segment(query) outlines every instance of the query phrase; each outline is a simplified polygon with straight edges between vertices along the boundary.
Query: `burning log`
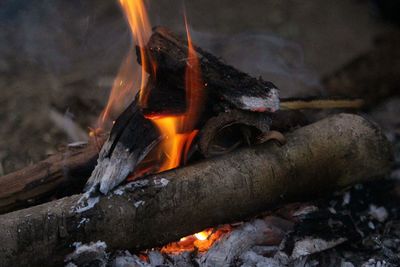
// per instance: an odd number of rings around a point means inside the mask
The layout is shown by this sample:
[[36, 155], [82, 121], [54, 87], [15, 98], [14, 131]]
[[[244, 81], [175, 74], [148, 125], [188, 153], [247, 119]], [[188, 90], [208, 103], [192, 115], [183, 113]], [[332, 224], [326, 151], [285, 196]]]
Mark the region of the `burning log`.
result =
[[[254, 78], [230, 66], [225, 64], [216, 57], [198, 47], [194, 47], [195, 55], [190, 55], [198, 58], [201, 71], [201, 76], [209, 103], [217, 103], [223, 106], [229, 105], [233, 108], [258, 112], [265, 111], [273, 112], [279, 109], [279, 97], [278, 90], [273, 83], [259, 79]], [[185, 73], [188, 63], [188, 42], [179, 38], [166, 28], [162, 27], [156, 27], [146, 47], [148, 54], [144, 59], [148, 62], [142, 63], [142, 57], [138, 56], [139, 61], [143, 66], [148, 68], [147, 72], [152, 74], [151, 66], [156, 65], [157, 69], [156, 80], [160, 83], [172, 85], [176, 88], [184, 88], [184, 81]], [[152, 111], [152, 106], [147, 107]], [[138, 53], [141, 48], [137, 48]]]
[[[146, 86], [142, 88], [135, 100], [116, 121], [109, 138], [100, 152], [98, 163], [87, 184], [85, 191], [107, 193], [124, 180], [134, 171], [138, 171], [137, 167], [141, 162], [162, 139], [171, 139], [180, 134], [185, 135], [187, 139], [183, 146], [188, 150], [193, 146], [191, 141], [209, 119], [221, 113], [226, 112], [224, 121], [230, 120], [230, 124], [235, 122], [242, 125], [261, 126], [257, 128], [262, 134], [269, 130], [270, 119], [265, 115], [248, 115], [244, 118], [251, 118], [248, 122], [238, 119], [237, 112], [227, 112], [233, 110], [252, 111], [256, 113], [269, 111], [273, 112], [279, 109], [279, 98], [277, 88], [270, 82], [256, 79], [225, 64], [212, 55], [191, 44], [188, 37], [188, 43], [181, 40], [166, 29], [160, 27], [155, 29], [146, 46], [138, 48], [138, 59], [150, 76]], [[207, 157], [210, 153], [208, 144], [204, 144], [204, 140], [208, 140], [208, 136], [203, 134], [203, 139], [201, 152]], [[167, 135], [165, 131], [166, 123], [156, 123], [161, 118], [174, 120], [173, 124], [168, 120], [168, 132], [172, 129], [175, 133]], [[164, 169], [169, 169], [179, 166], [178, 162]], [[175, 114], [175, 118], [164, 114]], [[233, 145], [226, 152], [237, 146]], [[180, 151], [173, 154], [181, 154]], [[221, 127], [227, 125], [217, 125]]]
[[300, 200], [323, 194], [383, 175], [389, 171], [392, 157], [389, 143], [376, 126], [359, 116], [342, 114], [322, 120], [287, 135], [287, 143], [281, 147], [272, 143], [264, 144], [232, 153], [183, 168], [155, 175], [129, 184], [116, 190], [108, 196], [89, 198], [82, 204], [81, 200], [86, 196], [78, 195], [0, 216], [2, 242], [0, 246], [0, 266], [61, 265], [65, 256], [72, 251], [70, 245], [74, 242], [104, 241], [110, 250], [121, 249], [137, 250], [159, 246], [215, 225], [242, 220], [279, 204]]
[[47, 201], [52, 197], [61, 197], [73, 194], [81, 191], [86, 180], [94, 169], [98, 155], [99, 145], [103, 144], [104, 140], [100, 138], [97, 143], [93, 142], [87, 144], [71, 144], [64, 150], [51, 156], [45, 160], [10, 174], [0, 177], [0, 214], [12, 211], [20, 208], [24, 208]]

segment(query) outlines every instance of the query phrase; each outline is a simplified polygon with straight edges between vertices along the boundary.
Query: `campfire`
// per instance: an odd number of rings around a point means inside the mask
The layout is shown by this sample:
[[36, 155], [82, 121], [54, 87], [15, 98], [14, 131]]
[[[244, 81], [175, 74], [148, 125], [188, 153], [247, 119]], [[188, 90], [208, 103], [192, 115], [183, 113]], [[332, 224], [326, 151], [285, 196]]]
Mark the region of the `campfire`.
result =
[[[314, 230], [324, 232], [325, 238], [298, 228], [309, 218], [315, 218], [323, 208], [309, 201], [325, 197], [359, 183], [376, 180], [390, 172], [392, 157], [389, 142], [377, 126], [359, 115], [341, 113], [318, 120], [301, 111], [307, 109], [329, 109], [354, 110], [365, 106], [365, 101], [359, 98], [282, 98], [276, 85], [272, 82], [250, 76], [196, 45], [191, 35], [190, 18], [186, 14], [182, 19], [185, 31], [181, 36], [164, 27], [151, 25], [145, 2], [141, 0], [119, 0], [131, 32], [133, 46], [129, 50], [115, 78], [108, 102], [99, 117], [96, 127], [90, 128], [90, 144], [75, 143], [66, 148], [73, 153], [67, 159], [57, 154], [32, 169], [4, 177], [10, 181], [15, 178], [19, 186], [3, 189], [0, 205], [3, 243], [0, 247], [0, 266], [55, 265], [86, 266], [287, 266], [308, 256], [345, 243], [350, 237], [337, 232], [349, 230], [341, 218], [328, 218], [331, 228], [325, 232], [312, 223]], [[385, 217], [380, 207], [373, 207], [371, 213], [378, 218]], [[80, 177], [73, 180], [63, 175], [66, 169], [72, 177]], [[59, 190], [68, 184], [68, 193]]]

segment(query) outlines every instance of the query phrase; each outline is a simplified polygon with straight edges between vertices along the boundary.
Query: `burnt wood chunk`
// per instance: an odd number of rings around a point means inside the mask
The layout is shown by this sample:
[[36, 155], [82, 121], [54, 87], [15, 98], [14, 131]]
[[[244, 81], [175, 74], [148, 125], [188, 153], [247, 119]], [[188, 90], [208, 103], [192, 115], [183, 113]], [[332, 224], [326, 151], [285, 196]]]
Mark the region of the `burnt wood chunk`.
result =
[[[195, 47], [201, 66], [201, 76], [204, 83], [204, 87], [210, 97], [214, 97], [220, 101], [224, 101], [236, 108], [246, 110], [262, 112], [268, 111], [273, 112], [279, 109], [279, 97], [278, 90], [273, 83], [259, 79], [254, 78], [222, 62], [220, 59], [196, 46]], [[173, 84], [180, 88], [184, 88], [184, 83], [185, 71], [188, 66], [188, 46], [187, 41], [181, 39], [164, 27], [155, 28], [146, 48], [148, 52], [147, 63], [145, 66], [151, 67], [153, 62], [156, 66], [156, 80], [164, 81], [168, 84]], [[153, 69], [146, 70], [151, 74]], [[141, 57], [139, 55], [138, 59], [140, 64]], [[138, 53], [141, 50], [137, 48]]]
[[87, 183], [85, 187], [85, 191], [99, 191], [105, 195], [113, 188], [122, 182], [135, 168], [148, 153], [157, 145], [160, 140], [160, 135], [158, 129], [154, 126], [150, 120], [146, 118], [139, 106], [137, 97], [116, 120], [109, 137], [103, 146], [99, 154], [98, 163]]

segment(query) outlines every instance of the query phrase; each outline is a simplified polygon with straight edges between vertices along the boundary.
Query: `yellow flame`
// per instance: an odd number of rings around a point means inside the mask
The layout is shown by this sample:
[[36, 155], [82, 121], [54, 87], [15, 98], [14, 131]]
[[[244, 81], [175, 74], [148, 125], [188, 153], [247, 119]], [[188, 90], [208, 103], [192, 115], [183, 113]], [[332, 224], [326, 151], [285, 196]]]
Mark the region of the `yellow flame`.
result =
[[[145, 3], [141, 0], [119, 0], [120, 4], [124, 12], [130, 26], [133, 38], [136, 44], [139, 46], [142, 65], [142, 74], [141, 81], [139, 102], [143, 105], [145, 105], [147, 101], [147, 93], [146, 86], [148, 78], [147, 72], [143, 70], [149, 69], [147, 65], [148, 59], [147, 61], [148, 54], [145, 47], [152, 33], [151, 26], [147, 13]], [[154, 66], [151, 66], [151, 69], [154, 69]]]
[[184, 114], [176, 116], [159, 116], [149, 117], [157, 126], [161, 133], [165, 138], [160, 146], [161, 152], [164, 156], [160, 156], [163, 161], [159, 171], [163, 171], [175, 168], [180, 165], [182, 156], [186, 159], [191, 144], [198, 131], [195, 128], [198, 119], [202, 112], [203, 103], [205, 96], [203, 83], [201, 79], [201, 72], [199, 59], [193, 45], [189, 30], [189, 28], [185, 16], [185, 21], [188, 44], [188, 50], [187, 65], [185, 73], [185, 85], [187, 109]]
[[203, 241], [207, 240], [207, 239], [209, 235], [208, 231], [203, 231], [195, 234], [194, 235], [198, 240]]

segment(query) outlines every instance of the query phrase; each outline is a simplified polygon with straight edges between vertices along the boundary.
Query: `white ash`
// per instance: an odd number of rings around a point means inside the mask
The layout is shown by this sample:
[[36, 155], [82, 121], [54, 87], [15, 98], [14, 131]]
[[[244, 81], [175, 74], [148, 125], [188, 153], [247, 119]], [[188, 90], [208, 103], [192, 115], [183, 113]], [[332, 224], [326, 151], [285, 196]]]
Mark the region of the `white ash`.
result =
[[338, 212], [332, 207], [329, 207], [328, 209], [330, 213], [335, 214]]
[[148, 263], [143, 261], [137, 256], [131, 254], [127, 251], [123, 252], [120, 252], [120, 255], [117, 255], [112, 261], [110, 265], [112, 267], [151, 267], [153, 266]]
[[342, 205], [343, 206], [350, 204], [351, 198], [351, 196], [350, 192], [346, 192], [343, 196], [343, 200]]
[[165, 178], [157, 178], [153, 180], [155, 186], [158, 187], [164, 187], [168, 185], [169, 184], [169, 180]]
[[388, 213], [385, 207], [378, 207], [375, 205], [371, 204], [369, 208], [369, 213], [373, 218], [382, 223], [383, 222], [388, 218]]
[[368, 223], [368, 227], [373, 230], [375, 230], [375, 226], [373, 222], [369, 221]]
[[81, 213], [91, 209], [100, 201], [100, 197], [98, 196], [91, 196], [91, 192], [87, 192], [83, 194], [83, 195], [78, 201], [74, 207], [71, 209], [77, 213]]
[[342, 262], [340, 267], [354, 267], [354, 265], [350, 262], [345, 261], [343, 262]]
[[88, 218], [82, 218], [80, 222], [78, 224], [77, 228], [80, 228], [81, 227], [90, 221], [90, 219]]
[[127, 192], [132, 192], [135, 190], [143, 188], [149, 186], [149, 182], [150, 183], [148, 179], [144, 179], [142, 180], [138, 180], [130, 182], [125, 185], [120, 186], [113, 191], [113, 194], [116, 195], [122, 195], [126, 193]]
[[164, 264], [164, 259], [163, 255], [159, 252], [155, 250], [153, 250], [148, 253], [149, 261], [152, 266], [160, 266]]
[[84, 147], [89, 143], [86, 141], [76, 141], [78, 142], [69, 143], [67, 146], [70, 148], [79, 148]]
[[138, 207], [145, 204], [145, 201], [140, 200], [134, 203], [135, 208], [139, 208]]
[[383, 260], [381, 261], [373, 259], [369, 259], [369, 260], [361, 265], [361, 267], [389, 267], [394, 266], [392, 265], [387, 262]]
[[295, 243], [292, 253], [290, 257], [292, 259], [296, 259], [305, 256], [309, 255], [329, 249], [347, 241], [347, 239], [342, 237], [336, 239], [330, 240], [324, 240], [320, 238], [306, 237], [305, 238], [296, 242]]
[[304, 216], [313, 212], [315, 212], [319, 210], [318, 207], [317, 207], [313, 205], [306, 205], [308, 206], [303, 206], [299, 208], [299, 209], [294, 212], [292, 216], [295, 217], [300, 217]]
[[259, 255], [271, 257], [277, 252], [278, 252], [279, 248], [278, 246], [260, 246], [256, 245], [250, 250], [252, 251]]
[[272, 258], [267, 258], [259, 255], [252, 251], [248, 251], [244, 253], [239, 257], [239, 258], [242, 263], [240, 266], [243, 267], [264, 267], [262, 266], [269, 267], [282, 267], [282, 264], [278, 261]]
[[265, 111], [274, 112], [280, 109], [279, 91], [276, 89], [271, 89], [269, 96], [266, 98], [255, 97], [249, 96], [241, 96], [241, 97], [239, 101], [244, 106], [242, 108], [247, 110], [264, 112]]
[[107, 265], [108, 257], [106, 250], [107, 246], [105, 242], [99, 241], [96, 242], [92, 242], [88, 244], [83, 244], [80, 242], [76, 242], [72, 244], [75, 246], [75, 250], [65, 258], [65, 262], [71, 266], [73, 266], [72, 264], [79, 266], [91, 266], [97, 264], [94, 266], [104, 267]]

